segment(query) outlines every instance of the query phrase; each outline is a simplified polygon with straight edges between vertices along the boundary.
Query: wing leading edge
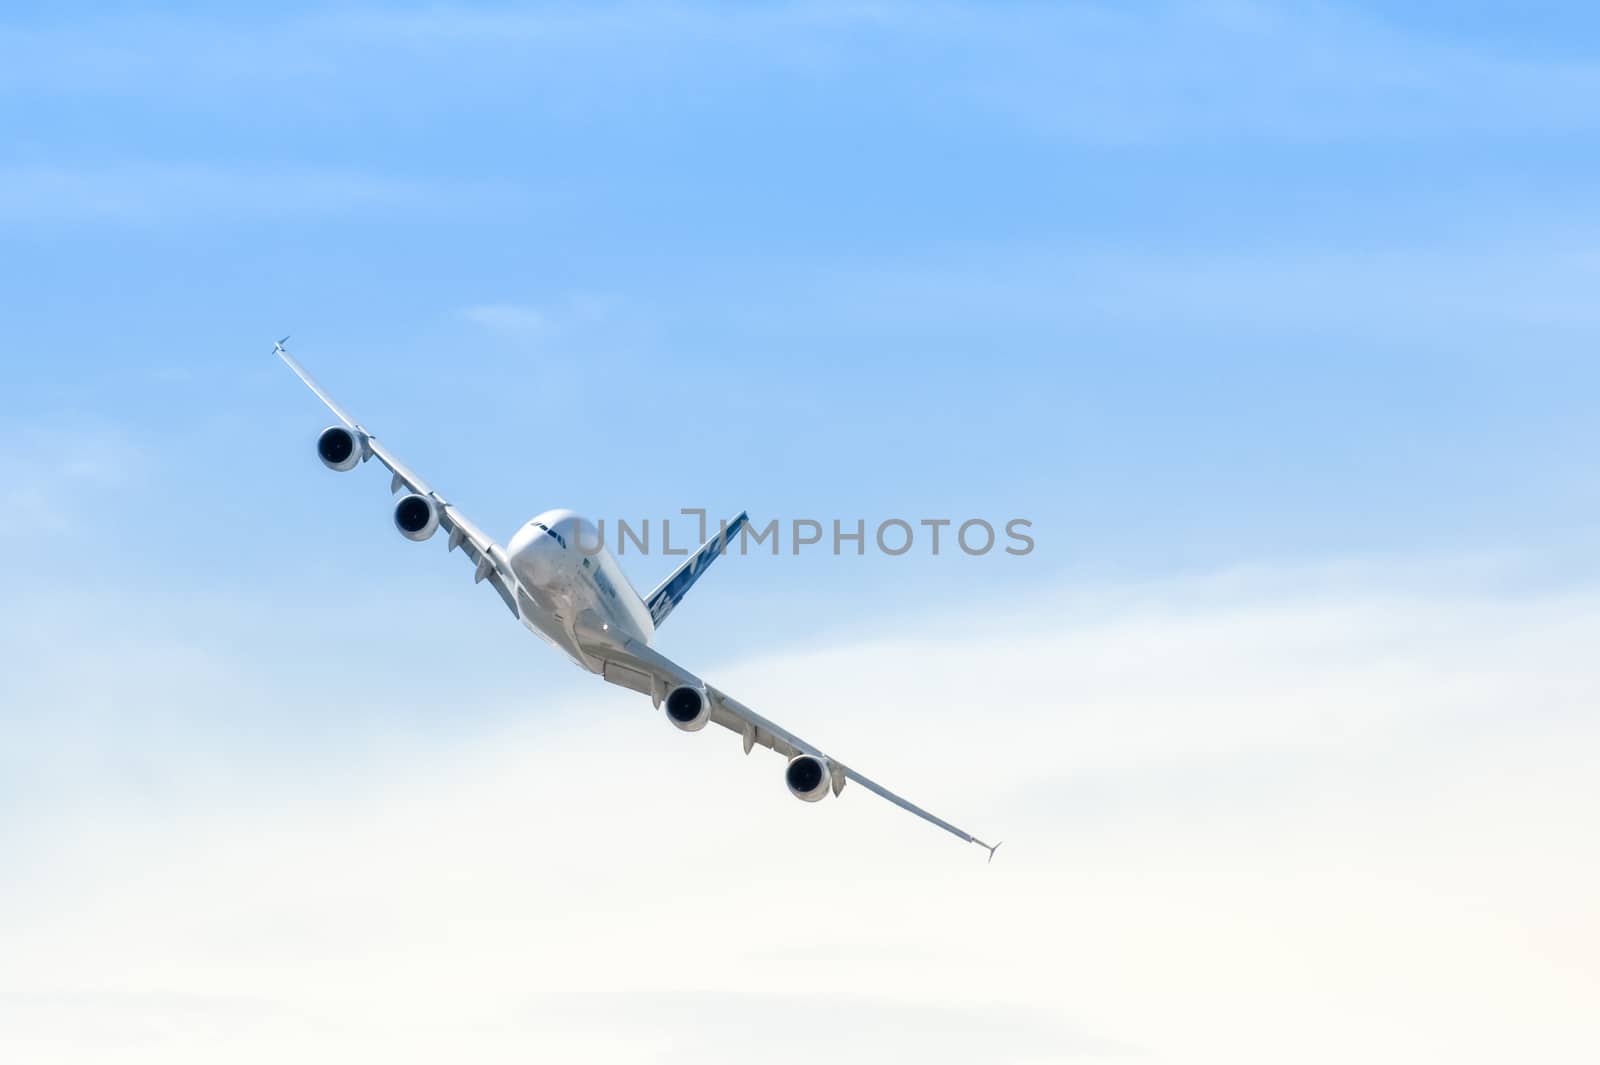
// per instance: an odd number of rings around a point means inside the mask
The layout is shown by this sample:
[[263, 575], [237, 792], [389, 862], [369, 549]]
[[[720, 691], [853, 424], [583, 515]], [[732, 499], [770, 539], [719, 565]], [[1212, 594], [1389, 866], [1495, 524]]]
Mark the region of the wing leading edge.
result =
[[448, 550], [460, 549], [475, 565], [475, 582], [489, 582], [514, 616], [521, 617], [516, 594], [518, 584], [503, 548], [407, 466], [336, 401], [284, 346], [286, 337], [274, 344], [274, 351], [340, 422], [357, 437], [363, 450], [362, 459], [375, 458], [391, 473], [391, 494], [404, 490], [430, 498], [437, 508], [440, 526], [448, 533]]
[[580, 623], [579, 637], [585, 653], [600, 661], [604, 678], [637, 691], [641, 686], [616, 680], [616, 676], [643, 675], [651, 679], [650, 693], [658, 706], [669, 689], [684, 684], [703, 689], [711, 701], [710, 721], [741, 736], [746, 755], [756, 746], [766, 747], [788, 759], [804, 754], [819, 758], [829, 768], [832, 792], [837, 796], [847, 781], [853, 781], [890, 802], [966, 842], [973, 843], [987, 850], [990, 861], [1001, 844], [991, 845], [946, 820], [926, 810], [845, 765], [681, 667], [652, 648], [630, 639], [618, 647]]

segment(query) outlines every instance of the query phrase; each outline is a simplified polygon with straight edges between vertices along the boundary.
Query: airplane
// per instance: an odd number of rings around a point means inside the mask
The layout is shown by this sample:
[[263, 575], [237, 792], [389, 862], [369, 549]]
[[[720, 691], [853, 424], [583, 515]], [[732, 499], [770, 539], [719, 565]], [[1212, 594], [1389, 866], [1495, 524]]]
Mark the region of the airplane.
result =
[[565, 508], [545, 511], [521, 526], [502, 547], [406, 465], [330, 396], [285, 347], [287, 336], [274, 344], [274, 351], [339, 421], [321, 432], [315, 445], [319, 459], [331, 471], [346, 472], [373, 458], [391, 473], [391, 495], [405, 491], [394, 505], [393, 523], [404, 538], [421, 543], [443, 529], [449, 552], [459, 548], [475, 566], [474, 583], [488, 583], [519, 622], [581, 667], [610, 683], [649, 696], [675, 728], [694, 733], [712, 722], [741, 736], [745, 755], [760, 745], [786, 758], [785, 783], [794, 797], [813, 804], [853, 782], [960, 839], [986, 849], [990, 862], [1000, 844], [990, 845], [856, 772], [665, 657], [650, 646], [658, 629], [732, 538], [739, 536], [749, 516], [743, 512], [703, 544], [646, 597], [639, 596], [609, 552], [594, 524]]

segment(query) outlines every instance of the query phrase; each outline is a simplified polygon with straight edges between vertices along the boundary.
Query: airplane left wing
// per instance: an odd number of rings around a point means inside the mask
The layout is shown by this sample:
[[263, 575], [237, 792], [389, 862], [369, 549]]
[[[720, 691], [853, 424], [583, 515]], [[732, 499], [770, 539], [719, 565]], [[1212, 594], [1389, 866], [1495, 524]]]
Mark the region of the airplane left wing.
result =
[[460, 549], [475, 565], [475, 582], [488, 581], [514, 616], [521, 618], [516, 595], [518, 583], [503, 548], [402, 462], [379, 440], [353, 418], [284, 347], [287, 337], [274, 345], [274, 352], [324, 404], [353, 436], [362, 451], [360, 461], [375, 457], [391, 474], [390, 494], [404, 490], [429, 500], [437, 510], [439, 526], [448, 533], [448, 550]]
[[650, 695], [658, 707], [670, 690], [684, 685], [703, 691], [710, 703], [709, 720], [741, 736], [746, 755], [756, 746], [766, 747], [792, 761], [803, 755], [817, 759], [828, 773], [828, 787], [836, 797], [850, 780], [966, 842], [975, 843], [988, 851], [990, 861], [1000, 844], [988, 844], [950, 822], [922, 808], [823, 753], [819, 748], [801, 739], [637, 640], [625, 639], [620, 646], [602, 636], [596, 625], [581, 618], [577, 629], [580, 645], [586, 654], [599, 661], [602, 677], [615, 684]]

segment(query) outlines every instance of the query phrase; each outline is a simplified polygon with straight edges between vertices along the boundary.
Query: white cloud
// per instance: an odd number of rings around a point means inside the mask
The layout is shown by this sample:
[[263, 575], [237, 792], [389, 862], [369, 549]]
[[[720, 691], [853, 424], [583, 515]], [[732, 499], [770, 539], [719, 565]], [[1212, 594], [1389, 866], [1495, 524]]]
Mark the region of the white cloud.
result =
[[[897, 640], [705, 669], [725, 688], [960, 824], [1009, 839], [994, 862], [858, 789], [810, 808], [782, 793], [779, 762], [719, 731], [679, 735], [641, 702], [609, 688], [468, 745], [319, 757], [310, 772], [289, 750], [237, 777], [196, 777], [185, 809], [83, 777], [70, 832], [12, 846], [15, 874], [0, 891], [0, 1053], [24, 1061], [334, 1059], [350, 1051], [400, 1061], [572, 1054], [585, 1060], [1058, 1060], [1587, 1062], [1600, 1047], [1592, 1012], [1600, 864], [1587, 846], [1600, 789], [1592, 770], [1600, 676], [1592, 654], [1600, 626], [1595, 595], [1504, 597], [1464, 589], [1417, 591], [1382, 574], [1338, 586], [1281, 572], [1199, 586], [1158, 586], [1026, 603], [1028, 617], [974, 613], [962, 639], [911, 631]], [[179, 773], [197, 754], [121, 734], [121, 753]], [[251, 698], [338, 710], [336, 700], [283, 679]], [[437, 706], [443, 679], [419, 681], [418, 699]], [[138, 685], [123, 716], [162, 694]], [[98, 742], [83, 718], [72, 718], [79, 745]], [[70, 709], [29, 701], [44, 718]]]
[[534, 306], [513, 304], [483, 304], [464, 308], [460, 315], [468, 321], [496, 332], [516, 334], [537, 334], [545, 332], [550, 326], [548, 313]]
[[495, 333], [525, 338], [547, 336], [555, 332], [574, 327], [590, 325], [606, 317], [610, 310], [611, 300], [593, 292], [571, 291], [538, 305], [527, 303], [483, 303], [462, 308], [458, 313], [462, 319]]
[[[950, 334], [975, 329], [988, 336], [1001, 327], [1079, 335], [1086, 323], [1114, 323], [1125, 329], [1218, 328], [1259, 332], [1398, 338], [1438, 345], [1441, 337], [1457, 337], [1465, 324], [1503, 350], [1503, 335], [1525, 343], [1528, 329], [1591, 330], [1600, 324], [1600, 312], [1588, 295], [1600, 281], [1600, 258], [1572, 236], [1552, 237], [1537, 228], [1517, 234], [1494, 233], [1492, 220], [1483, 233], [1453, 241], [1411, 241], [1353, 250], [1279, 246], [1229, 252], [1143, 253], [1079, 246], [997, 246], [965, 249], [960, 259], [833, 263], [824, 271], [797, 271], [776, 287], [788, 301], [801, 291], [822, 320], [846, 315], [854, 327]], [[766, 327], [789, 313], [788, 303], [751, 292], [728, 312]]]
[[489, 209], [500, 211], [526, 198], [526, 194], [511, 195], [506, 184], [489, 181], [422, 180], [393, 175], [323, 169], [295, 164], [232, 166], [127, 159], [103, 164], [0, 164], [0, 223], [15, 224], [72, 221], [150, 222], [238, 215], [278, 217], [395, 211], [430, 213], [438, 210]]

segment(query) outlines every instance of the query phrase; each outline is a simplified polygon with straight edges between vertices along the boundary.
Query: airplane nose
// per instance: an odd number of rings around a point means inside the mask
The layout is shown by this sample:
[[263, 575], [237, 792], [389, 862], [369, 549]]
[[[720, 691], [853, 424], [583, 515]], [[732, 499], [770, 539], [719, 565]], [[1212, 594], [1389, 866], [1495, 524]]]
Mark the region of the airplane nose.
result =
[[554, 578], [560, 549], [544, 530], [530, 524], [525, 526], [513, 537], [510, 554], [520, 579], [526, 583], [537, 585], [546, 585]]

